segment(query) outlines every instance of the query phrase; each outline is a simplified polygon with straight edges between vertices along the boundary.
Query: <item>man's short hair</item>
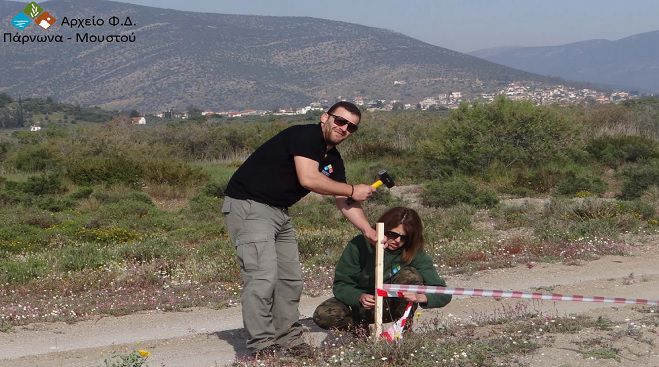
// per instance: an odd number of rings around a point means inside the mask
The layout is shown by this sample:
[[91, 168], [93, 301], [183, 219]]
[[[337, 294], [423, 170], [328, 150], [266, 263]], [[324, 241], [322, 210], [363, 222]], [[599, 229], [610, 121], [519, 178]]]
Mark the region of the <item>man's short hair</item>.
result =
[[339, 101], [330, 107], [327, 113], [330, 114], [334, 113], [338, 108], [343, 108], [352, 114], [357, 115], [360, 121], [361, 119], [361, 112], [358, 107], [354, 104], [350, 102], [346, 101]]

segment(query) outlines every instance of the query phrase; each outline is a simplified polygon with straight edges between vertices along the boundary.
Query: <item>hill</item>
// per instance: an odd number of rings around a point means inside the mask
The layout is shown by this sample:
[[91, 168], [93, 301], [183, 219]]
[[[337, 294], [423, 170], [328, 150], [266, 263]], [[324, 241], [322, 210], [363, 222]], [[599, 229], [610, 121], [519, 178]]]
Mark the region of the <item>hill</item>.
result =
[[506, 66], [534, 73], [554, 76], [574, 81], [604, 84], [614, 87], [644, 92], [659, 93], [659, 74], [657, 70], [659, 66], [659, 30], [638, 34], [614, 41], [604, 40], [591, 40], [563, 45], [547, 47], [507, 47], [481, 50], [470, 53], [471, 55]]
[[[1, 46], [0, 91], [13, 95], [51, 97], [62, 102], [125, 109], [160, 110], [172, 107], [184, 108], [190, 105], [216, 109], [270, 108], [300, 105], [322, 99], [333, 100], [338, 96], [396, 99], [413, 104], [423, 97], [460, 90], [463, 95], [495, 91], [512, 81], [531, 81], [537, 83], [555, 83], [556, 80], [494, 64], [475, 57], [425, 43], [392, 31], [353, 24], [305, 17], [271, 17], [197, 13], [155, 8], [102, 0], [66, 0], [45, 2], [40, 4], [58, 19], [57, 24], [45, 31], [34, 24], [19, 32], [10, 25], [11, 18], [25, 7], [24, 3], [0, 0], [1, 21], [14, 36], [62, 35], [62, 43], [9, 42], [5, 39]], [[134, 35], [135, 43], [76, 42], [76, 38], [85, 35]], [[61, 24], [64, 18], [105, 19], [105, 25], [73, 28]], [[130, 16], [133, 26], [110, 26], [107, 20], [113, 16], [123, 19]]]

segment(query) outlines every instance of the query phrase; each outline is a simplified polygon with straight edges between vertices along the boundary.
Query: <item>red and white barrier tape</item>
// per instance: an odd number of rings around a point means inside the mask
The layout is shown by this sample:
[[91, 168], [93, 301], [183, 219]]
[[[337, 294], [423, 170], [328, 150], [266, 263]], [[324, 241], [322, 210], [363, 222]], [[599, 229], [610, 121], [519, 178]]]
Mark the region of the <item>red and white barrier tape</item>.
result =
[[408, 320], [409, 315], [411, 311], [413, 304], [412, 302], [408, 302], [403, 315], [385, 331], [380, 336], [390, 342], [404, 338], [403, 337], [403, 332]]
[[401, 297], [401, 292], [427, 293], [461, 295], [479, 297], [508, 298], [535, 299], [557, 301], [591, 302], [625, 304], [640, 304], [658, 306], [659, 301], [653, 300], [630, 298], [593, 296], [553, 294], [546, 294], [534, 292], [510, 291], [482, 289], [460, 288], [453, 288], [433, 286], [425, 286], [394, 284], [384, 284], [382, 289], [377, 289], [378, 296], [387, 297]]

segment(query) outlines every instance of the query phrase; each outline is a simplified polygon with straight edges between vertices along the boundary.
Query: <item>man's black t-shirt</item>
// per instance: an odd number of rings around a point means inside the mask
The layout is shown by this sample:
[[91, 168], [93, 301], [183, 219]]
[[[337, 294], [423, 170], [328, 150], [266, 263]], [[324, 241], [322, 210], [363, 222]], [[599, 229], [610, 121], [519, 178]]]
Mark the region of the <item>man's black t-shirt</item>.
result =
[[336, 181], [346, 182], [344, 164], [339, 152], [334, 148], [326, 152], [326, 144], [319, 124], [292, 126], [279, 133], [254, 151], [232, 176], [227, 186], [226, 195], [233, 198], [244, 200], [249, 199], [276, 207], [290, 207], [310, 192], [300, 185], [295, 169], [294, 156], [302, 156], [319, 162], [319, 171]]

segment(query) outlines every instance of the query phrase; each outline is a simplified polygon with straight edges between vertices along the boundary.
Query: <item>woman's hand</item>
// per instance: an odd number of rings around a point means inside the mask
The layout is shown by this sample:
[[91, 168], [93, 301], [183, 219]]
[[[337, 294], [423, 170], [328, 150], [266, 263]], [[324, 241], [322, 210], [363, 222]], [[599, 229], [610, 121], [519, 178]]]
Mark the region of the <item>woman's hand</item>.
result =
[[406, 301], [411, 302], [420, 303], [424, 304], [428, 302], [427, 297], [425, 294], [420, 294], [409, 292], [403, 292], [403, 297]]
[[388, 250], [392, 250], [392, 251], [397, 249], [401, 246], [398, 244], [395, 241], [389, 240], [386, 236], [383, 241], [383, 247]]
[[364, 309], [373, 309], [375, 306], [375, 299], [374, 295], [370, 294], [362, 293], [359, 300], [361, 304]]

